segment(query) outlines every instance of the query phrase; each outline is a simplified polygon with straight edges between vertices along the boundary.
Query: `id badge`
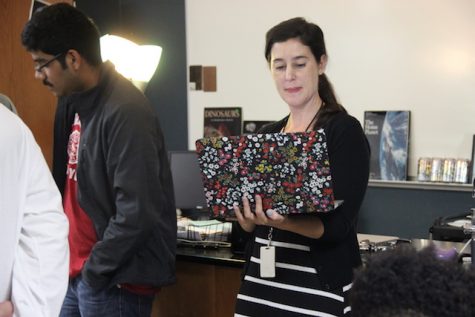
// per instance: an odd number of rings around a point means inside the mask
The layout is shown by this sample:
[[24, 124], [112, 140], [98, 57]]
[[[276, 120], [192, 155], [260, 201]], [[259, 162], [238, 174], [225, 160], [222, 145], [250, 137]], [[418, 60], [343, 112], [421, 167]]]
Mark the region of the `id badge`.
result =
[[275, 247], [273, 246], [264, 246], [260, 247], [260, 276], [263, 278], [274, 278], [275, 276]]

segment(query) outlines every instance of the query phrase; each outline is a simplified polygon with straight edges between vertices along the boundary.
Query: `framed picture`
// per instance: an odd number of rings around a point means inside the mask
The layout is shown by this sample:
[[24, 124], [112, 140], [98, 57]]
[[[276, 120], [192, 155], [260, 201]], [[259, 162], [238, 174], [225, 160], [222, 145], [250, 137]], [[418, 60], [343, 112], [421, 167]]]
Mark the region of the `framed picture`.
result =
[[204, 107], [204, 138], [212, 137], [235, 136], [242, 134], [242, 107]]
[[364, 111], [364, 131], [369, 143], [371, 150], [369, 179], [384, 180], [393, 180], [402, 181], [407, 180], [409, 140], [410, 136], [410, 111]]
[[49, 2], [42, 0], [32, 0], [32, 4], [31, 5], [29, 18], [31, 19], [32, 15], [38, 10], [46, 6], [49, 6], [50, 4]]
[[245, 134], [253, 134], [258, 132], [260, 128], [267, 124], [274, 122], [275, 121], [263, 120], [247, 120], [243, 121], [243, 128], [242, 133]]

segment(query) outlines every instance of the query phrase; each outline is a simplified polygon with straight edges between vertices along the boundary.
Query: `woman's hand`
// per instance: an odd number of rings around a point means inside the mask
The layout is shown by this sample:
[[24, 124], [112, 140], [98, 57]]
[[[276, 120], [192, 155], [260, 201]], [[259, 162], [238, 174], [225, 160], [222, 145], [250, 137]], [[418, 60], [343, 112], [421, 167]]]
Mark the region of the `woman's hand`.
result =
[[281, 215], [274, 210], [270, 209], [263, 211], [261, 196], [256, 195], [255, 199], [256, 203], [256, 208], [254, 212], [251, 211], [249, 200], [245, 197], [242, 199], [243, 203], [243, 210], [241, 211], [238, 206], [234, 206], [234, 210], [239, 223], [241, 225], [242, 229], [248, 232], [252, 232], [256, 225], [260, 225], [271, 226], [280, 229], [296, 233], [310, 238], [317, 239], [321, 238], [324, 233], [324, 227], [322, 222], [318, 216], [314, 215], [304, 215], [292, 218]]
[[13, 316], [13, 306], [11, 302], [12, 301], [3, 301], [5, 302], [0, 302], [0, 317], [9, 317]]
[[234, 210], [239, 223], [243, 229], [248, 232], [252, 232], [256, 225], [262, 225], [269, 226], [278, 227], [284, 222], [286, 218], [273, 210], [269, 209], [264, 212], [262, 205], [262, 200], [260, 196], [256, 194], [255, 199], [256, 203], [256, 207], [254, 212], [252, 212], [250, 207], [249, 200], [245, 197], [242, 198], [243, 203], [243, 211], [240, 210], [238, 206], [234, 206]]

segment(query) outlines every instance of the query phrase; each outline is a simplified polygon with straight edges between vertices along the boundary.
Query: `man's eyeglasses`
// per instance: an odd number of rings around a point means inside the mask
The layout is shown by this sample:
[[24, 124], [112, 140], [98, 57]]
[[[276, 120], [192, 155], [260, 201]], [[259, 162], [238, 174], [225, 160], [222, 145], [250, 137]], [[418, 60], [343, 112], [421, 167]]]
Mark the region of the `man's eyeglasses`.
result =
[[61, 57], [65, 53], [60, 53], [54, 56], [53, 57], [42, 64], [35, 67], [35, 71], [38, 72], [42, 72], [43, 69], [47, 67], [54, 61]]

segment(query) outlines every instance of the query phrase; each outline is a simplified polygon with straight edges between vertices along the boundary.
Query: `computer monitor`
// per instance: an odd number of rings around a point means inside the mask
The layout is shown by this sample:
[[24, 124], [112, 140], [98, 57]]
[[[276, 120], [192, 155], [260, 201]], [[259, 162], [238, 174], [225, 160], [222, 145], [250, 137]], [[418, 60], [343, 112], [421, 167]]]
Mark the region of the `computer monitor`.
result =
[[176, 208], [180, 209], [184, 212], [192, 213], [196, 215], [196, 213], [200, 213], [200, 218], [204, 216], [208, 216], [208, 210], [205, 197], [201, 173], [198, 163], [198, 159], [197, 154], [193, 151], [169, 151], [169, 159], [174, 187], [175, 201]]

